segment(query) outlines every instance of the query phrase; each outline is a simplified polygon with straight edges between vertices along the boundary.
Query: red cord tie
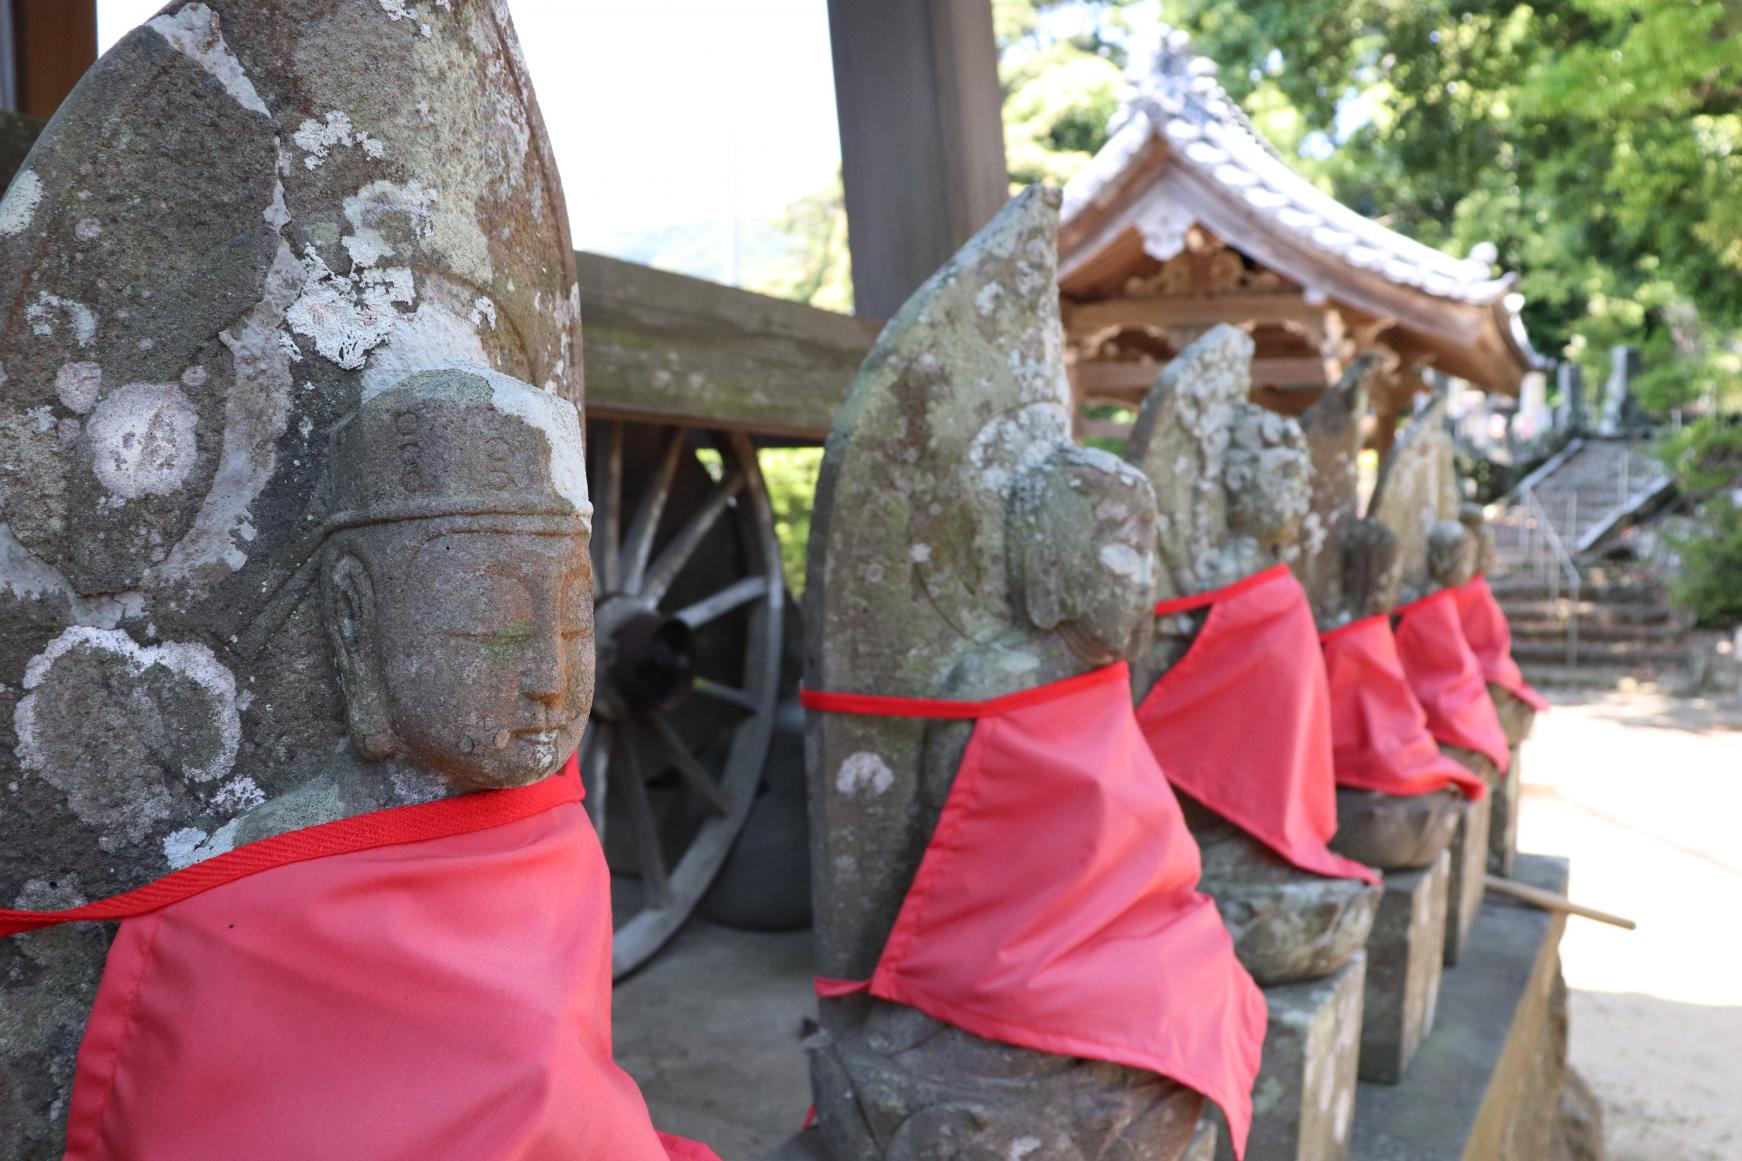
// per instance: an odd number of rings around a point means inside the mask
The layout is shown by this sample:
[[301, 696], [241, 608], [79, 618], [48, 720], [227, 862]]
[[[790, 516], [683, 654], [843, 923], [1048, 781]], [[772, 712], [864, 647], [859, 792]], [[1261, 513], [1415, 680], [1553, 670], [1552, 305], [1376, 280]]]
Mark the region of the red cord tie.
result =
[[1279, 574], [1289, 572], [1288, 566], [1280, 563], [1221, 588], [1160, 601], [1154, 607], [1154, 616], [1167, 616], [1191, 611], [1209, 606], [1271, 581]]
[[334, 855], [451, 836], [489, 829], [528, 818], [560, 805], [581, 802], [584, 793], [573, 758], [559, 773], [526, 787], [481, 792], [425, 803], [389, 808], [271, 836], [170, 873], [133, 889], [72, 908], [50, 911], [0, 909], [0, 938], [69, 922], [118, 920], [146, 914], [264, 870]]

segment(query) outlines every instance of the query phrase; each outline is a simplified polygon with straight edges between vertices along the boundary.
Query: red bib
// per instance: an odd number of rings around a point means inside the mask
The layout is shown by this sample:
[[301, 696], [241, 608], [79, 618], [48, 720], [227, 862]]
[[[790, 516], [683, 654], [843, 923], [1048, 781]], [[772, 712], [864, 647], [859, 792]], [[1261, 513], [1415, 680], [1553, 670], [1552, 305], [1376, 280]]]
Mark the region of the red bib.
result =
[[1453, 786], [1474, 801], [1487, 793], [1486, 782], [1440, 752], [1429, 729], [1426, 715], [1409, 687], [1388, 617], [1376, 614], [1320, 636], [1330, 698], [1335, 779], [1340, 786], [1404, 796], [1428, 794]]
[[1460, 619], [1466, 640], [1475, 656], [1486, 682], [1503, 688], [1538, 712], [1548, 709], [1548, 702], [1527, 683], [1511, 654], [1511, 636], [1508, 621], [1485, 577], [1479, 575], [1455, 590]]
[[1509, 766], [1510, 751], [1479, 664], [1464, 637], [1455, 590], [1441, 590], [1396, 610], [1395, 634], [1398, 652], [1411, 688], [1426, 715], [1431, 734], [1442, 744], [1461, 747], [1487, 756], [1503, 774]]
[[1196, 890], [1200, 858], [1174, 797], [1137, 729], [1130, 701], [1128, 668], [1123, 664], [982, 703], [804, 692], [804, 705], [817, 711], [978, 720], [937, 825], [870, 982], [818, 981], [819, 995], [836, 996], [865, 989], [988, 1039], [1070, 1057], [1110, 1061], [1162, 1074], [1203, 1094], [1223, 1109], [1237, 1153], [1244, 1147], [1267, 1016], [1265, 1000], [1238, 961], [1213, 901]]
[[1158, 617], [1209, 606], [1208, 618], [1184, 657], [1160, 677], [1138, 707], [1137, 718], [1154, 756], [1174, 786], [1236, 825], [1295, 866], [1322, 875], [1378, 883], [1376, 872], [1327, 849], [1337, 823], [1329, 696], [1317, 641], [1317, 630], [1305, 592], [1285, 565], [1277, 565], [1225, 588], [1157, 604]]
[[531, 786], [381, 811], [268, 838], [169, 875], [132, 892], [59, 913], [0, 911], [0, 935], [76, 920], [125, 917], [111, 949], [79, 1054], [68, 1119], [66, 1161], [161, 1161], [245, 1156], [252, 1161], [441, 1161], [711, 1161], [711, 1150], [655, 1132], [637, 1085], [610, 1058], [610, 882], [597, 839], [582, 809], [573, 759], [561, 774]]

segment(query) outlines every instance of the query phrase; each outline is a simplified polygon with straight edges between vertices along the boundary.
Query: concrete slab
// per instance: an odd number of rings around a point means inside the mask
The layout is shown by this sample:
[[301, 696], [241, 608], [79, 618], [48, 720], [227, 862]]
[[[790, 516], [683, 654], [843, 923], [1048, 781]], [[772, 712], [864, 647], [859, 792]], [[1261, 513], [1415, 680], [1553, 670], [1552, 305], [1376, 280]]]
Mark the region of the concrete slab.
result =
[[[1346, 1161], [1350, 1143], [1366, 973], [1366, 953], [1359, 953], [1346, 965], [1326, 978], [1265, 989], [1269, 1018], [1261, 1070], [1254, 1087], [1254, 1116], [1244, 1161]], [[1231, 1145], [1224, 1133], [1216, 1152], [1217, 1161], [1235, 1161]]]
[[1466, 802], [1450, 848], [1450, 875], [1448, 885], [1444, 964], [1449, 967], [1457, 963], [1480, 908], [1484, 892], [1484, 883], [1490, 856], [1490, 819], [1497, 795], [1491, 793], [1479, 801]]
[[1422, 1041], [1433, 1028], [1443, 962], [1450, 855], [1444, 851], [1429, 869], [1388, 873], [1384, 874], [1384, 893], [1367, 948], [1367, 973], [1358, 1075], [1363, 1080], [1394, 1084], [1402, 1079]]
[[656, 1125], [666, 1131], [706, 1142], [723, 1158], [736, 1161], [762, 1156], [799, 1131], [810, 1103], [808, 1063], [801, 1043], [813, 1027], [815, 1008], [810, 931], [770, 934], [737, 931], [694, 920], [648, 966], [616, 987], [613, 1004], [616, 1059], [641, 1086]]
[[[1560, 981], [1558, 943], [1566, 919], [1491, 895], [1482, 906], [1459, 968], [1445, 975], [1440, 994], [1438, 1027], [1419, 1049], [1406, 1077], [1398, 1084], [1363, 1083], [1358, 1086], [1351, 1161], [1540, 1161], [1547, 1154], [1525, 1151], [1519, 1141], [1538, 1139], [1558, 1110], [1558, 1083], [1543, 1074], [1545, 1064], [1564, 1063], [1564, 1011], [1557, 1020], [1555, 1000]], [[1568, 864], [1562, 859], [1526, 855], [1519, 858], [1515, 877], [1555, 891], [1565, 891]]]

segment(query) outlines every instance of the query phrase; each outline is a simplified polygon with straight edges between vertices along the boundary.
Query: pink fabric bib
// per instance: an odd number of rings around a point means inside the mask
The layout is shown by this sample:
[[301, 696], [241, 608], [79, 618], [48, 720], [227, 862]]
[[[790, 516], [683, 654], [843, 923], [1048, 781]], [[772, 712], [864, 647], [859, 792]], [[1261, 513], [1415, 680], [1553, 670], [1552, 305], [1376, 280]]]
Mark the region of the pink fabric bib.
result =
[[1245, 831], [1298, 868], [1322, 875], [1378, 883], [1376, 872], [1327, 849], [1336, 828], [1335, 784], [1329, 697], [1312, 613], [1305, 592], [1285, 565], [1278, 565], [1222, 589], [1156, 605], [1157, 616], [1209, 606], [1208, 618], [1183, 658], [1159, 678], [1138, 707], [1137, 720], [1158, 763], [1174, 786]]
[[1455, 787], [1473, 801], [1487, 793], [1486, 782], [1440, 752], [1429, 729], [1426, 715], [1409, 687], [1388, 617], [1376, 614], [1327, 633], [1320, 637], [1330, 698], [1335, 781], [1341, 786], [1401, 796], [1415, 796]]
[[818, 980], [819, 995], [835, 996], [865, 989], [986, 1038], [1059, 1055], [1116, 1062], [1162, 1074], [1202, 1093], [1224, 1110], [1237, 1153], [1244, 1147], [1268, 1010], [1262, 995], [1237, 960], [1213, 901], [1196, 890], [1200, 858], [1175, 800], [1136, 726], [1130, 701], [1128, 669], [1123, 663], [1050, 685], [981, 703], [804, 692], [809, 709], [893, 716], [978, 719], [937, 826], [870, 982]]
[[710, 1161], [711, 1150], [656, 1133], [636, 1084], [610, 1058], [610, 881], [596, 837], [582, 810], [573, 760], [562, 774], [529, 787], [388, 810], [266, 839], [158, 880], [137, 892], [65, 913], [0, 913], [0, 931], [24, 930], [120, 907], [129, 911], [112, 946], [80, 1051], [68, 1119], [67, 1161], [362, 1161]]
[[1526, 682], [1511, 653], [1511, 636], [1509, 624], [1485, 576], [1478, 575], [1455, 590], [1460, 618], [1466, 640], [1477, 660], [1486, 682], [1502, 687], [1538, 712], [1548, 709], [1548, 702]]
[[1509, 766], [1510, 750], [1476, 658], [1465, 639], [1455, 590], [1441, 590], [1396, 610], [1395, 638], [1408, 683], [1427, 717], [1429, 728], [1436, 741], [1484, 754], [1503, 774]]

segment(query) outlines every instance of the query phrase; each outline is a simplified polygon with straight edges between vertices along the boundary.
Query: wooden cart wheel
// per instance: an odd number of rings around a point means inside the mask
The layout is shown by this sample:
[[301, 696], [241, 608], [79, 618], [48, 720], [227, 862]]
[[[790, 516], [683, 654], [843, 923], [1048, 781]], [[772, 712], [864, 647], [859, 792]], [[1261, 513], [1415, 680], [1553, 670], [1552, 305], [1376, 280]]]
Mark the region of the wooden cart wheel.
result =
[[588, 426], [588, 455], [595, 512], [593, 539], [598, 665], [595, 701], [580, 753], [588, 810], [600, 836], [612, 874], [615, 933], [612, 971], [619, 977], [642, 965], [677, 931], [701, 899], [727, 855], [752, 806], [767, 752], [777, 700], [784, 593], [779, 547], [764, 482], [749, 436], [703, 429], [606, 421]]

